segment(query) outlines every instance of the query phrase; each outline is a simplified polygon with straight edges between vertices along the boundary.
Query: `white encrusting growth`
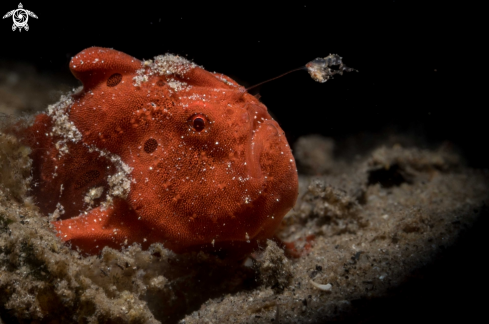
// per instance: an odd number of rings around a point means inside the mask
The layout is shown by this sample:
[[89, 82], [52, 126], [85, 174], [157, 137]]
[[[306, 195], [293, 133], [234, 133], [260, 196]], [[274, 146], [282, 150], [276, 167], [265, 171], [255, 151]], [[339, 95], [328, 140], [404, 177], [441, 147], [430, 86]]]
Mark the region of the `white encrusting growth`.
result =
[[[215, 72], [214, 76], [218, 79], [222, 81], [227, 85], [229, 85], [235, 87], [239, 87], [239, 85], [234, 83], [222, 76], [222, 74], [216, 74]], [[220, 89], [214, 89], [212, 90], [218, 91], [222, 90]]]
[[94, 202], [94, 200], [100, 198], [102, 194], [104, 189], [103, 186], [98, 186], [100, 187], [96, 187], [90, 188], [84, 198], [84, 202], [90, 206], [93, 206]]
[[99, 152], [101, 157], [107, 157], [113, 164], [116, 168], [117, 172], [115, 174], [107, 176], [107, 182], [109, 186], [109, 190], [106, 197], [106, 201], [102, 203], [103, 208], [107, 208], [109, 206], [113, 204], [113, 199], [117, 197], [125, 199], [129, 193], [132, 179], [130, 175], [133, 169], [123, 162], [119, 155], [113, 154], [106, 150], [102, 150], [93, 145], [89, 147], [89, 152]]
[[187, 83], [170, 77], [174, 75], [182, 78], [190, 69], [197, 67], [195, 63], [191, 62], [184, 58], [176, 55], [168, 54], [156, 56], [153, 60], [143, 61], [142, 68], [137, 71], [137, 75], [133, 79], [135, 87], [140, 87], [143, 82], [147, 82], [151, 75], [167, 76], [167, 84], [174, 90], [178, 92], [183, 89], [190, 89]]
[[59, 101], [53, 105], [49, 105], [47, 111], [47, 115], [51, 117], [53, 124], [52, 130], [49, 136], [57, 136], [61, 138], [55, 143], [55, 145], [59, 152], [60, 157], [61, 156], [69, 152], [66, 142], [70, 142], [77, 143], [82, 139], [82, 135], [79, 131], [69, 119], [69, 114], [71, 106], [73, 102], [72, 98], [67, 96], [63, 95]]
[[178, 92], [179, 91], [183, 89], [187, 88], [188, 84], [186, 82], [176, 81], [178, 80], [173, 80], [168, 82], [167, 81], [168, 86], [169, 86], [174, 90]]
[[184, 76], [190, 69], [197, 67], [195, 63], [191, 62], [186, 59], [182, 57], [170, 54], [166, 54], [164, 55], [160, 55], [155, 57], [154, 63], [151, 67], [152, 70], [160, 75], [166, 75], [175, 74], [180, 76]]
[[[74, 100], [68, 96], [62, 96], [59, 102], [48, 107], [47, 115], [50, 116], [53, 122], [53, 126], [49, 135], [59, 138], [55, 144], [60, 157], [69, 152], [67, 142], [77, 143], [82, 141], [82, 134], [69, 118], [70, 110]], [[103, 208], [112, 205], [114, 197], [126, 198], [130, 190], [131, 179], [130, 175], [133, 169], [123, 162], [119, 156], [108, 151], [100, 149], [94, 145], [88, 145], [84, 143], [82, 144], [87, 147], [89, 152], [98, 152], [100, 157], [105, 157], [110, 160], [118, 172], [106, 178], [109, 188], [106, 198], [106, 201], [102, 203]], [[84, 201], [90, 208], [94, 200], [100, 197], [103, 190], [99, 188], [91, 188], [84, 197]], [[54, 178], [58, 173], [53, 173]]]
[[65, 213], [64, 207], [58, 202], [56, 206], [56, 207], [55, 211], [51, 214], [49, 216], [50, 221], [54, 221], [58, 219], [59, 217]]

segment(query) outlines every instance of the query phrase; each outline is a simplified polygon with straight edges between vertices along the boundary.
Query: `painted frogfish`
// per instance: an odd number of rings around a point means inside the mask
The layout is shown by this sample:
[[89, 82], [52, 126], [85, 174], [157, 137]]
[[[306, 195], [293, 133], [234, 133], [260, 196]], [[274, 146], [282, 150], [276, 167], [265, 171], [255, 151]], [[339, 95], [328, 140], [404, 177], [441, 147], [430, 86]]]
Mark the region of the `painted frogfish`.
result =
[[[106, 246], [118, 249], [137, 242], [144, 248], [157, 241], [177, 253], [193, 251], [205, 251], [235, 258], [246, 255], [273, 236], [283, 217], [294, 206], [298, 193], [298, 177], [295, 161], [283, 131], [261, 102], [233, 80], [222, 74], [209, 72], [184, 58], [170, 54], [158, 56], [152, 60], [142, 61], [113, 49], [94, 47], [82, 51], [71, 60], [69, 67], [74, 76], [82, 82], [83, 86], [36, 116], [34, 122], [26, 128], [16, 132], [22, 143], [30, 147], [33, 164], [31, 193], [42, 213], [49, 214], [59, 237], [87, 254], [96, 254]], [[309, 62], [305, 67], [316, 81], [324, 82], [337, 73], [352, 70], [343, 65], [338, 55]], [[333, 65], [339, 65], [338, 71], [329, 68]]]
[[87, 254], [96, 254], [105, 246], [120, 248], [136, 242], [145, 248], [158, 241], [177, 253], [200, 250], [229, 255], [244, 255], [273, 235], [285, 214], [294, 206], [298, 193], [298, 178], [294, 158], [283, 131], [261, 102], [230, 78], [222, 74], [209, 72], [184, 58], [170, 54], [158, 56], [152, 60], [142, 61], [113, 49], [93, 47], [82, 51], [71, 60], [69, 67], [74, 76], [83, 83], [82, 87], [35, 117], [34, 123], [20, 133], [20, 140], [30, 147], [33, 164], [31, 192], [41, 212], [51, 215], [58, 237]]

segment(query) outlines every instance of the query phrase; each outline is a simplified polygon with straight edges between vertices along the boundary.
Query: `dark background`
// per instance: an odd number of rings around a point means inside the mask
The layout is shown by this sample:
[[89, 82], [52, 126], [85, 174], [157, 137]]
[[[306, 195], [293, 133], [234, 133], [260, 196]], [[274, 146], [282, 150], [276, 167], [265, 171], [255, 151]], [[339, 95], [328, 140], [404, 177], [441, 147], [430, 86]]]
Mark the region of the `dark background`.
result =
[[[281, 1], [275, 5], [246, 1], [217, 4], [211, 0], [194, 3], [159, 1], [134, 1], [124, 5], [120, 2], [66, 2], [54, 4], [38, 1], [23, 1], [24, 8], [33, 11], [39, 18], [29, 18], [30, 31], [11, 32], [12, 18], [0, 20], [0, 59], [30, 62], [42, 73], [69, 74], [68, 65], [70, 58], [85, 48], [92, 46], [112, 47], [141, 59], [147, 59], [168, 52], [185, 56], [208, 70], [224, 73], [247, 87], [302, 65], [317, 57], [335, 53], [343, 57], [345, 64], [361, 71], [336, 77], [324, 84], [314, 83], [305, 72], [294, 73], [259, 88], [261, 98], [284, 130], [291, 144], [301, 135], [318, 133], [340, 141], [352, 135], [385, 134], [385, 131], [407, 133], [424, 140], [427, 146], [443, 142], [462, 152], [471, 166], [479, 168], [489, 167], [486, 139], [488, 122], [483, 110], [487, 110], [486, 100], [478, 99], [484, 88], [477, 78], [482, 76], [483, 61], [476, 60], [488, 36], [480, 37], [483, 21], [475, 18], [482, 9], [452, 2], [376, 1], [297, 1], [291, 5]], [[462, 243], [448, 251], [442, 262], [424, 272], [415, 280], [394, 293], [394, 297], [378, 302], [371, 312], [366, 308], [358, 320], [367, 322], [432, 319], [437, 321], [469, 318], [473, 320], [483, 313], [483, 297], [474, 296], [478, 291], [487, 296], [488, 281], [472, 274], [474, 270], [482, 267], [483, 228], [487, 228], [487, 212], [484, 218]], [[18, 7], [18, 1], [5, 0], [0, 3], [0, 15]]]

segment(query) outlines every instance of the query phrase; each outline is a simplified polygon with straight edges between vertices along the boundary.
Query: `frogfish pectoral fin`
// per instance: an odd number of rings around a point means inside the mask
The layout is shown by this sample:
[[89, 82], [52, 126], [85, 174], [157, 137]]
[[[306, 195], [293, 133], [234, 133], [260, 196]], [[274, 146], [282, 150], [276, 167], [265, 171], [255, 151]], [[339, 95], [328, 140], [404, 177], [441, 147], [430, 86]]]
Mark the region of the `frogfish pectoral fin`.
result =
[[99, 207], [93, 209], [86, 213], [73, 218], [53, 222], [59, 237], [66, 242], [70, 242], [74, 247], [78, 247], [81, 251], [90, 254], [97, 254], [105, 246], [119, 249], [123, 246], [132, 244], [133, 242], [144, 243], [144, 239], [147, 234], [146, 227], [138, 223], [138, 216], [134, 210], [129, 208], [125, 200], [119, 199], [114, 201], [113, 205], [107, 208]]

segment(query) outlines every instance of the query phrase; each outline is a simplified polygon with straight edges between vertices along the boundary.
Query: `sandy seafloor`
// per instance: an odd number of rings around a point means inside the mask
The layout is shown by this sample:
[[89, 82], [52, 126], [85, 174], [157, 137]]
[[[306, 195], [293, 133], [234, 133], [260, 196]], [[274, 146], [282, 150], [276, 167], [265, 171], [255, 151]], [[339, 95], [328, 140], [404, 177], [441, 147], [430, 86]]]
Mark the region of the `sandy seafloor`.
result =
[[[484, 251], [472, 238], [483, 233], [487, 215], [489, 172], [466, 167], [463, 158], [450, 145], [426, 146], [408, 136], [389, 134], [367, 138], [356, 136], [336, 144], [334, 139], [311, 135], [300, 138], [293, 146], [300, 173], [300, 195], [295, 207], [285, 217], [278, 235], [283, 241], [296, 241], [299, 247], [304, 246], [301, 258], [287, 258], [279, 247], [271, 241], [244, 264], [238, 264], [203, 254], [176, 255], [157, 243], [147, 252], [134, 245], [122, 252], [106, 248], [100, 256], [84, 257], [61, 243], [43, 215], [39, 214], [28, 195], [30, 164], [26, 149], [18, 145], [14, 138], [0, 133], [0, 323], [323, 323], [331, 321], [372, 323], [434, 320], [461, 317], [470, 320], [483, 304], [475, 297], [479, 281], [483, 288], [483, 273], [473, 251]], [[77, 83], [72, 80], [60, 80], [38, 75], [28, 67], [7, 67], [3, 64], [0, 70], [0, 113], [16, 117], [42, 110]]]

